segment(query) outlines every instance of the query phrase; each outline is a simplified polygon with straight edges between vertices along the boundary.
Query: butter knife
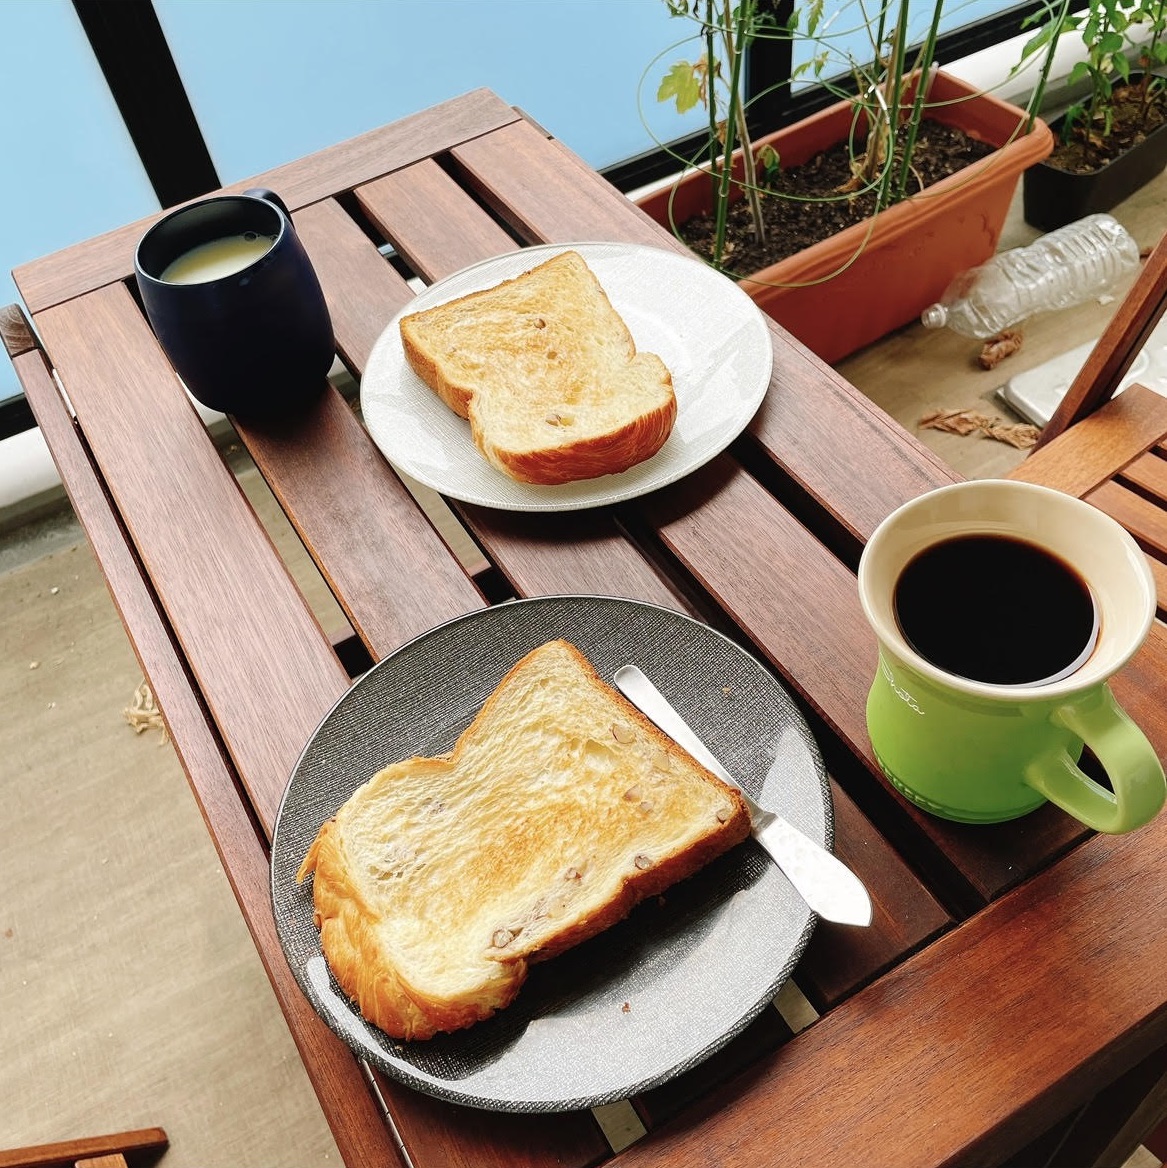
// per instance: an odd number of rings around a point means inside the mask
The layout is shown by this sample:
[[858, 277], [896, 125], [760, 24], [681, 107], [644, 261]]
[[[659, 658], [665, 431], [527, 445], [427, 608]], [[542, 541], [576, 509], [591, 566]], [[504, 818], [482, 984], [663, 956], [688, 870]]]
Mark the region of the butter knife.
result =
[[613, 681], [626, 698], [702, 765], [741, 792], [749, 808], [753, 836], [769, 854], [812, 910], [826, 920], [858, 926], [869, 926], [872, 919], [872, 907], [869, 895], [859, 878], [829, 851], [807, 836], [778, 814], [762, 808], [742, 789], [648, 677], [637, 666], [625, 665], [615, 672]]

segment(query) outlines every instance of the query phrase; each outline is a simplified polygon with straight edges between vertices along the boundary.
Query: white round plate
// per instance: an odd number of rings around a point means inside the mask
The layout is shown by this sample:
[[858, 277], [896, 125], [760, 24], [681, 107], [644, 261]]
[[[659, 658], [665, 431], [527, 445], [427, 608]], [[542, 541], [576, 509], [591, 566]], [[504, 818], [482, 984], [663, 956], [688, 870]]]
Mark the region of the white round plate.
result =
[[[770, 382], [773, 354], [769, 330], [763, 314], [736, 283], [694, 258], [654, 247], [621, 243], [579, 243], [535, 246], [480, 262], [431, 285], [389, 323], [372, 350], [361, 385], [360, 400], [365, 424], [382, 453], [397, 468], [449, 498], [504, 510], [545, 511], [573, 510], [611, 504], [637, 497], [680, 479], [717, 455], [744, 429], [760, 405]], [[670, 438], [655, 456], [623, 473], [556, 486], [537, 486], [516, 482], [489, 464], [473, 444], [468, 422], [454, 414], [411, 369], [404, 355], [398, 324], [400, 317], [500, 283], [568, 249], [582, 255], [631, 331], [638, 349], [657, 353], [671, 371], [679, 412]]]

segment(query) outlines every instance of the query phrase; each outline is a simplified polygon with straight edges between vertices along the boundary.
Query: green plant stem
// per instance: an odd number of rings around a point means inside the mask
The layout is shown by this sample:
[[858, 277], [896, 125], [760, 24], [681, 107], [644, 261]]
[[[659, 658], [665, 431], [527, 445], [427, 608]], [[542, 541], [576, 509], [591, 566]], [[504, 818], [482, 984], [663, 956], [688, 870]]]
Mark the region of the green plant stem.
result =
[[868, 182], [875, 182], [876, 174], [880, 175], [876, 204], [877, 213], [885, 208], [891, 203], [894, 147], [898, 124], [906, 56], [906, 39], [909, 16], [907, 0], [900, 0], [887, 63], [878, 85], [884, 100], [874, 102], [874, 117], [870, 126], [863, 173]]
[[1031, 130], [1044, 102], [1044, 95], [1047, 88], [1056, 50], [1070, 12], [1070, 0], [1063, 0], [1054, 19], [1055, 29], [1049, 37], [1037, 81], [1027, 105], [1025, 131], [1027, 135]]
[[1144, 52], [1143, 71], [1141, 82], [1140, 127], [1145, 130], [1150, 108], [1152, 70], [1157, 57], [1157, 50], [1164, 28], [1164, 3], [1159, 3], [1154, 7], [1152, 19], [1153, 34], [1150, 42]]
[[718, 204], [718, 192], [720, 181], [720, 155], [717, 125], [717, 103], [714, 73], [717, 59], [716, 52], [713, 0], [706, 0], [706, 17], [704, 23], [704, 32], [706, 48], [706, 75], [707, 111], [709, 119], [709, 170], [711, 186], [711, 205], [716, 208]]
[[932, 71], [940, 22], [945, 0], [936, 0], [929, 31], [916, 63], [917, 77], [916, 88], [911, 112], [908, 118], [898, 179], [895, 191], [895, 202], [906, 198], [909, 178], [912, 172], [912, 159], [932, 80]]
[[[732, 156], [735, 144], [740, 141], [745, 168], [745, 194], [750, 201], [756, 235], [762, 231], [760, 206], [753, 174], [752, 148], [740, 99], [741, 76], [745, 52], [741, 51], [752, 16], [753, 0], [741, 0], [738, 10], [739, 27], [735, 30], [730, 0], [725, 0], [723, 38], [727, 57], [731, 63], [723, 159], [716, 204], [714, 250], [714, 265], [720, 269], [723, 263], [732, 168]], [[743, 35], [739, 38], [734, 38], [737, 31]]]
[[[754, 17], [755, 0], [739, 0], [737, 29], [731, 31], [727, 23], [726, 42], [727, 56], [735, 62], [735, 72], [739, 75], [734, 79], [731, 101], [736, 108], [735, 124], [737, 128], [737, 140], [742, 148], [744, 192], [750, 211], [755, 238], [759, 244], [764, 244], [766, 236], [761, 197], [757, 181], [756, 162], [746, 112], [741, 100], [740, 74], [743, 68], [746, 54], [744, 46], [748, 45]], [[726, 17], [730, 15], [729, 0], [726, 0]]]

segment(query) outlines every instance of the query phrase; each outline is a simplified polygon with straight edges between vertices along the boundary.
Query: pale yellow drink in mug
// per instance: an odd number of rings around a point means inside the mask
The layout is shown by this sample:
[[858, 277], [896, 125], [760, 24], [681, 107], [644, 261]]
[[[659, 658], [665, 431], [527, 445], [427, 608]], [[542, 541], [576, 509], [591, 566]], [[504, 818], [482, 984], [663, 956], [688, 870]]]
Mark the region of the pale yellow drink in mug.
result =
[[160, 275], [162, 281], [174, 284], [193, 284], [213, 281], [240, 272], [265, 254], [274, 242], [272, 238], [251, 232], [218, 238], [196, 246], [172, 261]]

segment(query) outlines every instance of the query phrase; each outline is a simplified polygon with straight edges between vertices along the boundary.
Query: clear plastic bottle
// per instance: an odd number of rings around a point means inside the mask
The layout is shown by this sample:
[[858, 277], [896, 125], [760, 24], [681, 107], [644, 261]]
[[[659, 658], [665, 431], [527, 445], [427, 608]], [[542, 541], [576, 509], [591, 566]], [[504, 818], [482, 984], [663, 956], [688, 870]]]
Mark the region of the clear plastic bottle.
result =
[[1095, 213], [1051, 232], [1027, 246], [998, 253], [984, 264], [963, 273], [952, 282], [940, 302], [925, 309], [920, 320], [926, 328], [938, 329], [946, 326], [969, 338], [986, 339], [1036, 313], [1068, 307], [1101, 296], [1132, 273], [1139, 264], [1139, 246], [1130, 234], [1110, 215]]

